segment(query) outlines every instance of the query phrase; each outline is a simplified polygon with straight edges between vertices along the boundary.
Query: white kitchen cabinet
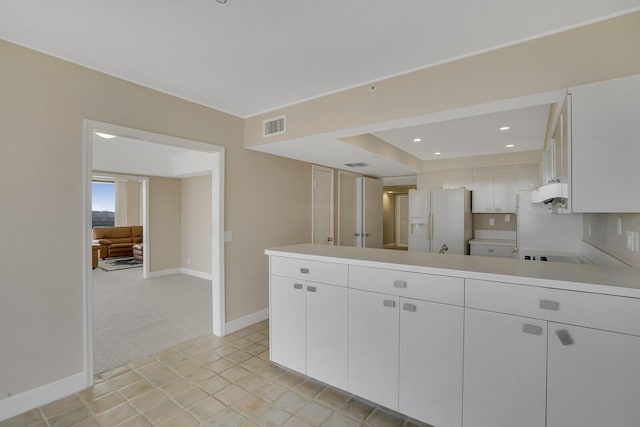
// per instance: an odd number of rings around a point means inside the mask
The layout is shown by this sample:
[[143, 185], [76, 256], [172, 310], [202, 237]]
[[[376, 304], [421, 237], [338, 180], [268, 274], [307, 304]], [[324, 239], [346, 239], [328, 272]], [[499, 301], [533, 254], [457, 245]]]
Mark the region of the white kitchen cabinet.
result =
[[474, 170], [472, 175], [473, 183], [473, 192], [472, 213], [516, 213], [516, 198], [517, 188], [515, 167], [507, 167], [509, 168], [488, 169]]
[[346, 391], [347, 385], [348, 311], [348, 289], [344, 287], [311, 282], [307, 282], [306, 287], [306, 374], [321, 381], [332, 385]]
[[547, 339], [547, 322], [538, 320], [472, 309], [465, 309], [463, 426], [468, 427], [545, 427]]
[[[271, 257], [270, 302], [270, 357], [273, 362], [318, 379], [333, 386], [343, 389], [347, 389], [347, 352], [348, 290], [346, 286], [348, 279], [348, 266], [344, 264], [332, 263], [282, 257]], [[329, 280], [333, 283], [322, 283], [305, 279]]]
[[449, 305], [404, 298], [400, 298], [399, 391], [399, 412], [436, 426], [460, 427], [462, 423], [462, 377], [463, 355], [463, 308]]
[[512, 258], [517, 245], [515, 240], [506, 240], [503, 242], [498, 241], [498, 239], [474, 239], [469, 242], [470, 246], [470, 255], [497, 257]]
[[393, 410], [398, 410], [399, 316], [399, 297], [354, 289], [349, 289], [349, 331], [348, 376], [349, 391]]
[[305, 347], [306, 327], [305, 321], [306, 311], [304, 281], [287, 277], [271, 276], [270, 287], [270, 358], [274, 362], [302, 373], [306, 372], [306, 351]]
[[640, 189], [637, 172], [640, 155], [640, 121], [637, 116], [640, 109], [640, 74], [571, 88], [571, 189], [570, 194], [573, 212], [640, 212]]
[[493, 211], [499, 213], [503, 212], [516, 213], [516, 199], [515, 195], [517, 194], [516, 185], [516, 168], [501, 168], [493, 170]]
[[564, 427], [569, 426], [592, 427], [623, 427], [640, 425], [640, 337], [549, 322], [548, 404], [547, 411], [547, 427]]
[[493, 213], [493, 170], [487, 169], [483, 169], [481, 170], [474, 170], [472, 174], [473, 187], [472, 196], [472, 213]]

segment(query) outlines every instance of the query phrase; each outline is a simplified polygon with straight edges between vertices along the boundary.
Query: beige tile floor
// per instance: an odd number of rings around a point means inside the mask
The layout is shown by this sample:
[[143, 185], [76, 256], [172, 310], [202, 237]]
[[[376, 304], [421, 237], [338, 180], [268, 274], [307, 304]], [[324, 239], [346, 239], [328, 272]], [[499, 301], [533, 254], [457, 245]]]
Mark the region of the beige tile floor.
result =
[[299, 374], [270, 363], [268, 355], [268, 323], [265, 321], [223, 338], [208, 336], [196, 339], [97, 375], [93, 387], [0, 423], [0, 427], [139, 426], [187, 427], [196, 426], [275, 426], [298, 427], [318, 426], [335, 427], [367, 426], [376, 427], [402, 427], [427, 426]]

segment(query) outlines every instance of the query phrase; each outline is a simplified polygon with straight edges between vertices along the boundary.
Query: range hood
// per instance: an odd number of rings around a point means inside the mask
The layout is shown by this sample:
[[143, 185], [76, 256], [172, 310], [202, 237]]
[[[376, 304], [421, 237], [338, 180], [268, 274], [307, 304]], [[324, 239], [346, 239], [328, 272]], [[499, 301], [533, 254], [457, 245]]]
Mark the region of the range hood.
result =
[[558, 202], [562, 204], [566, 203], [568, 196], [568, 185], [565, 183], [551, 183], [539, 187], [531, 191], [531, 203], [543, 203], [548, 204], [554, 202]]

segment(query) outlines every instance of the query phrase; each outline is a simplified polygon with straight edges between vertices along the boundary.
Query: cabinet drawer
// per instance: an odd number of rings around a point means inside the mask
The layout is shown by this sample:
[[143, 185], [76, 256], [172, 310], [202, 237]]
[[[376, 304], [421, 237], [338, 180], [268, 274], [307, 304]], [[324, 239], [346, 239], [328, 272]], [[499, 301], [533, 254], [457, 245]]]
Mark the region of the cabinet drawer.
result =
[[345, 286], [348, 284], [348, 265], [318, 261], [282, 257], [274, 256], [270, 256], [271, 270], [271, 274], [299, 279]]
[[470, 254], [475, 255], [495, 257], [504, 257], [511, 258], [515, 247], [507, 245], [478, 244], [471, 243], [470, 246]]
[[464, 302], [464, 279], [456, 277], [443, 276], [367, 267], [349, 266], [349, 287], [363, 290], [395, 295], [403, 297], [425, 300], [462, 306]]
[[508, 283], [466, 279], [466, 306], [474, 308], [577, 325], [636, 335], [640, 335], [640, 299], [590, 293], [545, 288]]

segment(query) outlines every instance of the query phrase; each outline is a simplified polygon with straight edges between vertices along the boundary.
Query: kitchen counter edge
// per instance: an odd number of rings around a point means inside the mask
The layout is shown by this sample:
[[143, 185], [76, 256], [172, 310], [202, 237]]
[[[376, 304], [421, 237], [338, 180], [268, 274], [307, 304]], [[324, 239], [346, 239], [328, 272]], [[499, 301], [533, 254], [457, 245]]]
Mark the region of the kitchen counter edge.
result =
[[463, 278], [513, 283], [525, 285], [604, 294], [636, 298], [640, 298], [640, 271], [629, 267], [620, 267], [557, 263], [553, 262], [539, 263], [505, 258], [412, 252], [383, 249], [361, 248], [315, 244], [299, 244], [265, 249], [265, 255], [322, 261], [363, 266], [407, 271]]

